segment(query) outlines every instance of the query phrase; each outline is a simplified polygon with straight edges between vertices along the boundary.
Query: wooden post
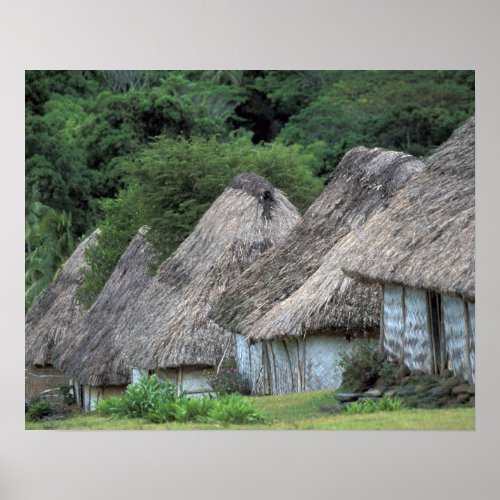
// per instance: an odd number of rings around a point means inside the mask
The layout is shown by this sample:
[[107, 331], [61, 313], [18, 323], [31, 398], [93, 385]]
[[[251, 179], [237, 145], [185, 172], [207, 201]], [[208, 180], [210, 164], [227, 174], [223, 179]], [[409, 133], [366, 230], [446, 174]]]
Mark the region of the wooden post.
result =
[[401, 294], [402, 298], [402, 307], [403, 329], [403, 336], [401, 346], [402, 344], [402, 353], [400, 363], [401, 361], [404, 366], [405, 358], [405, 350], [406, 328], [406, 314], [405, 293], [405, 288], [403, 285]]
[[381, 358], [384, 354], [384, 316], [385, 294], [385, 286], [383, 286], [382, 289], [382, 301], [380, 313], [380, 326], [379, 347], [379, 354]]
[[473, 383], [472, 369], [471, 365], [470, 354], [471, 339], [470, 324], [470, 320], [468, 307], [467, 302], [463, 301], [464, 309], [465, 331], [465, 347], [466, 363], [468, 375], [469, 383]]
[[444, 325], [444, 320], [443, 309], [442, 298], [439, 293], [439, 332], [441, 347], [441, 362], [440, 371], [442, 372], [447, 366], [447, 360], [446, 341], [446, 337]]

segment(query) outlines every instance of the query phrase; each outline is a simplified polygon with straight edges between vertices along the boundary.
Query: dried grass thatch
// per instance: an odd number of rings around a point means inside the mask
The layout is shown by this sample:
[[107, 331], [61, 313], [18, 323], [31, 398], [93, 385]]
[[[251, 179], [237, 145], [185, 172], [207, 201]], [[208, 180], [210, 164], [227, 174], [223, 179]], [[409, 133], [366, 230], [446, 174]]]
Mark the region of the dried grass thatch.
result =
[[124, 340], [117, 332], [117, 325], [127, 308], [131, 306], [152, 279], [148, 272], [148, 266], [153, 255], [150, 246], [144, 239], [147, 227], [140, 229], [120, 259], [106, 284], [81, 322], [77, 325], [71, 338], [67, 338], [56, 347], [56, 354], [62, 371], [81, 384], [96, 386], [122, 385], [130, 382], [130, 368], [118, 360], [117, 355]]
[[462, 127], [426, 161], [427, 168], [411, 181], [394, 199], [387, 210], [371, 220], [359, 235], [354, 256], [343, 263], [344, 270], [351, 276], [367, 281], [398, 284], [416, 288], [422, 288], [459, 296], [469, 301], [475, 301], [475, 120], [471, 119]]
[[94, 231], [91, 235], [84, 240], [67, 260], [51, 284], [37, 299], [27, 312], [25, 319], [25, 366], [42, 365], [58, 365], [53, 356], [54, 346], [58, 344], [67, 336], [72, 337], [75, 325], [82, 319], [85, 312], [83, 305], [76, 298], [76, 293], [84, 280], [80, 269], [85, 268], [85, 250], [96, 243], [98, 231]]
[[354, 230], [364, 226], [376, 213], [384, 210], [392, 196], [417, 172], [423, 168], [423, 164], [411, 155], [374, 148], [358, 147], [348, 152], [335, 170], [326, 189], [284, 241], [272, 248], [254, 265], [245, 271], [238, 281], [226, 291], [220, 302], [214, 307], [213, 318], [230, 330], [241, 333], [250, 341], [317, 333], [331, 333], [358, 329], [367, 330], [378, 326], [380, 305], [379, 288], [356, 283], [342, 273], [338, 262], [348, 251]]
[[119, 333], [128, 334], [128, 340], [124, 342], [122, 357], [130, 364], [138, 368], [156, 369], [183, 366], [213, 366], [231, 339], [229, 333], [208, 318], [212, 304], [228, 286], [232, 282], [268, 248], [283, 238], [300, 219], [299, 213], [283, 194], [262, 178], [251, 173], [237, 175], [201, 219], [191, 234], [160, 267], [156, 276], [141, 294], [134, 306], [127, 311], [119, 325]]

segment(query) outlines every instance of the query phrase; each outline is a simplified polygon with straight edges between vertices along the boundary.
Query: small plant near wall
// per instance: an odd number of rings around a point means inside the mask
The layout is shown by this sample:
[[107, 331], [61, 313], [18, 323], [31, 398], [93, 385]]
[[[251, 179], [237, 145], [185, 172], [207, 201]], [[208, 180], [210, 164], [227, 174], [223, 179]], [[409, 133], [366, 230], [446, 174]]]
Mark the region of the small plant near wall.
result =
[[346, 390], [357, 391], [363, 391], [370, 387], [378, 378], [380, 369], [380, 363], [377, 350], [373, 343], [367, 338], [354, 340], [351, 351], [342, 353], [341, 358], [336, 369], [342, 373], [342, 388]]
[[215, 372], [210, 373], [210, 383], [215, 392], [219, 396], [223, 396], [231, 394], [239, 394], [246, 395], [250, 394], [250, 387], [248, 382], [237, 370], [236, 361], [232, 358], [225, 358]]
[[28, 409], [26, 413], [26, 416], [29, 421], [36, 422], [44, 419], [53, 415], [54, 413], [54, 408], [46, 399], [42, 398], [35, 398], [30, 404]]
[[349, 415], [356, 414], [361, 414], [378, 412], [389, 411], [396, 411], [404, 409], [405, 405], [401, 399], [395, 398], [384, 397], [377, 401], [373, 401], [369, 399], [352, 403], [345, 407], [343, 411], [344, 413]]
[[112, 397], [98, 401], [96, 408], [97, 414], [110, 417], [142, 418], [154, 423], [179, 422], [216, 422], [236, 424], [246, 423], [250, 424], [264, 421], [263, 417], [255, 407], [253, 401], [238, 394], [232, 394], [216, 398], [208, 396], [189, 398], [184, 395], [178, 397], [174, 386], [169, 382], [159, 380], [156, 375], [141, 377], [139, 383], [129, 385], [123, 397]]

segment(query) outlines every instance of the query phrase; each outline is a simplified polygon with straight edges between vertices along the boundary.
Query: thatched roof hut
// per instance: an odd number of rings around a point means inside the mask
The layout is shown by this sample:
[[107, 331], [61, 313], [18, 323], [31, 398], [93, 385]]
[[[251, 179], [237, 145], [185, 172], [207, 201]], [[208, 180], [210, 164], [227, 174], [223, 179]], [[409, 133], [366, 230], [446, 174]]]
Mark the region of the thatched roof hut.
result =
[[[378, 212], [384, 210], [392, 196], [417, 172], [423, 168], [423, 164], [411, 155], [374, 148], [359, 147], [348, 152], [335, 170], [326, 189], [287, 238], [273, 248], [242, 274], [239, 280], [228, 289], [213, 311], [213, 318], [228, 329], [236, 332], [237, 358], [242, 373], [249, 378], [253, 393], [281, 393], [338, 386], [340, 382], [334, 368], [351, 335], [377, 333], [380, 316], [380, 287], [361, 284], [345, 276], [339, 266], [339, 260], [348, 253], [354, 231], [364, 225]], [[250, 347], [243, 339], [256, 344]]]
[[471, 382], [475, 382], [475, 122], [474, 117], [462, 127], [426, 161], [427, 167], [394, 197], [387, 210], [374, 217], [358, 234], [350, 258], [345, 258], [341, 265], [348, 275], [367, 283], [383, 284], [383, 300], [382, 345], [389, 359], [403, 363], [412, 371], [438, 373], [446, 368]]
[[366, 224], [376, 213], [385, 209], [389, 200], [424, 165], [411, 155], [375, 148], [357, 147], [347, 153], [335, 170], [327, 187], [287, 238], [273, 248], [241, 276], [239, 280], [228, 289], [214, 310], [214, 318], [231, 330], [240, 332], [252, 341], [289, 336], [301, 336], [310, 331], [327, 331], [337, 327], [342, 329], [373, 328], [378, 325], [379, 311], [377, 288], [362, 286], [344, 276], [337, 263], [351, 241], [354, 230]]
[[54, 359], [54, 348], [68, 336], [73, 336], [75, 327], [85, 314], [84, 306], [76, 299], [76, 294], [84, 279], [81, 271], [85, 266], [85, 250], [96, 243], [98, 231], [94, 232], [82, 242], [64, 264], [49, 287], [41, 294], [27, 312], [25, 319], [25, 366], [41, 365], [39, 366], [53, 365], [57, 366], [57, 359]]
[[475, 120], [471, 119], [462, 127], [426, 161], [427, 168], [391, 201], [389, 209], [376, 216], [364, 227], [357, 244], [358, 251], [342, 264], [349, 274], [367, 281], [398, 284], [418, 288], [423, 288], [460, 296], [469, 301], [475, 300]]
[[117, 324], [124, 313], [136, 300], [142, 291], [150, 282], [152, 278], [147, 269], [152, 257], [152, 251], [145, 239], [147, 227], [140, 229], [118, 262], [112, 274], [84, 318], [79, 322], [71, 339], [65, 339], [56, 349], [61, 369], [80, 385], [100, 387], [125, 385], [130, 382], [130, 367], [119, 362], [116, 356], [124, 339], [117, 332]]
[[138, 298], [134, 306], [127, 311], [119, 325], [118, 335], [125, 331], [129, 338], [123, 345], [122, 358], [135, 367], [152, 370], [188, 366], [213, 366], [223, 353], [230, 340], [228, 332], [207, 318], [213, 303], [227, 287], [232, 282], [267, 249], [283, 238], [300, 219], [299, 213], [283, 194], [264, 179], [252, 173], [237, 175], [200, 220], [192, 233], [160, 267], [155, 277]]

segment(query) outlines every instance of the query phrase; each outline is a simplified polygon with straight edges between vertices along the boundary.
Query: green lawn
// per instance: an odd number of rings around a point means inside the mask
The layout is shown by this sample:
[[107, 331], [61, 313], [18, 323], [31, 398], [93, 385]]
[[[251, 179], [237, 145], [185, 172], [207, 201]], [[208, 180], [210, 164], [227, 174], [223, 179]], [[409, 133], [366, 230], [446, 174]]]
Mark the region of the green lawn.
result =
[[475, 426], [475, 413], [473, 408], [438, 409], [433, 410], [409, 409], [393, 412], [386, 412], [358, 415], [331, 414], [320, 411], [320, 405], [333, 405], [333, 391], [325, 390], [276, 396], [250, 398], [255, 402], [255, 406], [260, 409], [266, 420], [265, 424], [241, 425], [225, 425], [193, 423], [181, 423], [153, 424], [141, 419], [128, 419], [120, 418], [112, 419], [95, 415], [73, 415], [63, 420], [37, 423], [26, 422], [26, 429], [85, 430], [127, 430], [156, 429], [189, 430], [200, 429], [276, 429], [280, 430], [293, 429], [356, 430], [389, 430], [393, 429], [414, 430], [473, 430]]

